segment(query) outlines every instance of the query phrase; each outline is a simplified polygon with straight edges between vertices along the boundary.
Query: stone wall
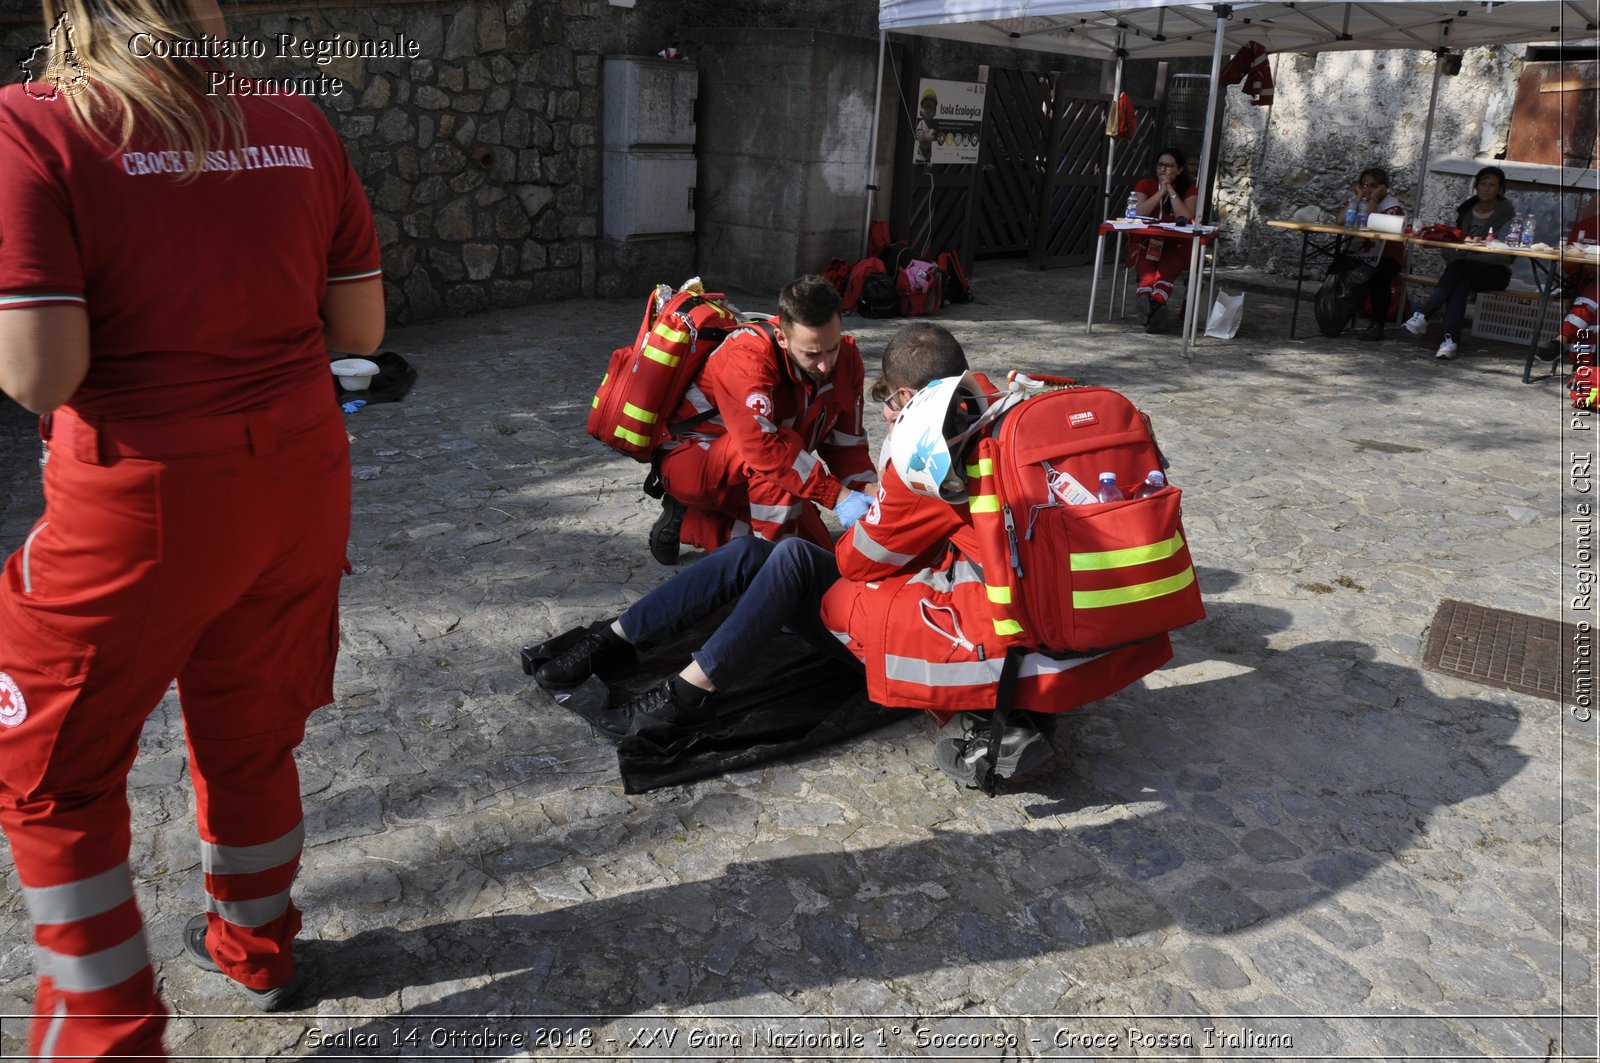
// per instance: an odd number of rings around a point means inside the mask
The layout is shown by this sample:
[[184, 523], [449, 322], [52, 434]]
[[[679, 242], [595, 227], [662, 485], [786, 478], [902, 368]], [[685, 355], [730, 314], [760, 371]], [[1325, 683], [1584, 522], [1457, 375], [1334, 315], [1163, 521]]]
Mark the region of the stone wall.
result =
[[[1470, 194], [1470, 177], [1429, 171], [1419, 211], [1415, 194], [1436, 59], [1425, 51], [1370, 51], [1274, 56], [1275, 102], [1271, 108], [1254, 107], [1237, 88], [1226, 90], [1225, 130], [1217, 199], [1218, 215], [1229, 236], [1225, 257], [1235, 263], [1277, 272], [1293, 272], [1300, 252], [1300, 237], [1266, 228], [1266, 219], [1285, 218], [1307, 205], [1322, 209], [1330, 221], [1341, 217], [1352, 184], [1363, 167], [1380, 164], [1393, 174], [1391, 189], [1407, 208], [1408, 216], [1430, 223], [1453, 218], [1456, 205]], [[1429, 157], [1476, 157], [1489, 166], [1504, 152], [1525, 46], [1498, 46], [1467, 50], [1459, 75], [1441, 77]], [[1572, 197], [1512, 186], [1511, 195], [1520, 210], [1538, 213], [1544, 238], [1556, 233], [1562, 211], [1572, 209]]]
[[[602, 0], [470, 0], [447, 3], [424, 0], [313, 2], [286, 0], [228, 8], [229, 38], [264, 42], [268, 55], [231, 64], [243, 73], [272, 78], [336, 77], [342, 88], [314, 96], [343, 138], [373, 204], [383, 253], [389, 320], [402, 323], [498, 306], [592, 294], [607, 288], [599, 274], [616, 260], [600, 251], [600, 58], [609, 54], [652, 54], [683, 37], [685, 26], [714, 24], [815, 24], [819, 12], [794, 0], [750, 0], [730, 6], [694, 0], [640, 0], [630, 9]], [[338, 35], [348, 42], [415, 42], [415, 59], [335, 58], [325, 64], [303, 56], [278, 57], [278, 34], [319, 42]], [[33, 12], [0, 11], [0, 44], [6, 56], [23, 56], [45, 36]], [[874, 24], [876, 10], [853, 0], [831, 0], [835, 22]], [[0, 81], [21, 76], [9, 61]]]

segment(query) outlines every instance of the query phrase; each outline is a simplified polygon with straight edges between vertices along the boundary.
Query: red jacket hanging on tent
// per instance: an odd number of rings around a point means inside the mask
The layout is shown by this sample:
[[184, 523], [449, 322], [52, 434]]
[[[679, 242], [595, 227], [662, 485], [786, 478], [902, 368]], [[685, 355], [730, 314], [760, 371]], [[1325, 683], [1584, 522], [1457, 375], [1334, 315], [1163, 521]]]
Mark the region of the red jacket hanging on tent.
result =
[[1273, 103], [1274, 85], [1268, 54], [1259, 42], [1251, 41], [1246, 43], [1230, 61], [1220, 74], [1220, 85], [1225, 88], [1243, 81], [1242, 92], [1252, 97], [1252, 104], [1259, 106], [1269, 106]]

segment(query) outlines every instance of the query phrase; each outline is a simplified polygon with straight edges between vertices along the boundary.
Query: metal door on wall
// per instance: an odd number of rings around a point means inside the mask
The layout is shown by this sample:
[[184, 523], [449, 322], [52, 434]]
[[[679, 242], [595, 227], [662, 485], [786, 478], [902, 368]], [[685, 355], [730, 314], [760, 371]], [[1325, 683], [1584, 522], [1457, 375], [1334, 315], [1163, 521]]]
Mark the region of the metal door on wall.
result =
[[[1108, 95], [1064, 90], [1059, 74], [1042, 74], [989, 67], [980, 160], [978, 166], [897, 166], [895, 232], [903, 233], [912, 247], [935, 252], [947, 247], [958, 249], [969, 264], [976, 258], [1025, 255], [1034, 267], [1077, 264], [1091, 261], [1098, 226], [1109, 210], [1102, 201], [1105, 167], [1105, 126], [1112, 101]], [[1156, 101], [1135, 101], [1137, 132], [1132, 141], [1117, 141], [1111, 192], [1113, 206], [1124, 199], [1134, 183], [1147, 173], [1161, 125]]]

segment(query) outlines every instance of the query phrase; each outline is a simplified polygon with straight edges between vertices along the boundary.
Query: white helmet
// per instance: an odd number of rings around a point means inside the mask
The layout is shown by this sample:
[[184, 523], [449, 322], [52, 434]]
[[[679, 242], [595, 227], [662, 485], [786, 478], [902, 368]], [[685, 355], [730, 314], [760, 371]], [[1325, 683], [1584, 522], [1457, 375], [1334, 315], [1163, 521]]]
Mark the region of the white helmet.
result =
[[984, 415], [991, 410], [990, 400], [970, 372], [963, 375], [940, 378], [930, 382], [911, 399], [899, 413], [887, 439], [889, 458], [901, 478], [913, 491], [952, 503], [966, 502], [968, 491], [963, 463], [968, 444], [978, 429], [992, 419]]

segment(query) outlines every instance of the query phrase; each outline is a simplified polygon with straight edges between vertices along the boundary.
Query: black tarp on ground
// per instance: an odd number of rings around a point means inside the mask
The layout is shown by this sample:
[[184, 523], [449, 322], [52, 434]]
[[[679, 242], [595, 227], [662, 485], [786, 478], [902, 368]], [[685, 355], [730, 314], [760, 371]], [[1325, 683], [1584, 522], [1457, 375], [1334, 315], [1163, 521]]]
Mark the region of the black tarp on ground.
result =
[[[789, 755], [819, 749], [910, 717], [905, 710], [884, 710], [867, 700], [861, 671], [817, 654], [800, 639], [784, 632], [771, 645], [759, 674], [717, 695], [717, 719], [666, 747], [639, 741], [617, 751], [625, 793], [635, 794], [741, 770]], [[647, 690], [682, 668], [690, 655], [723, 618], [719, 615], [666, 644], [650, 648], [629, 673], [612, 676], [609, 686], [594, 678], [569, 694], [553, 697], [537, 687], [539, 695], [589, 721], [612, 700], [621, 701]], [[581, 629], [574, 629], [522, 651], [525, 670], [560, 652]]]

